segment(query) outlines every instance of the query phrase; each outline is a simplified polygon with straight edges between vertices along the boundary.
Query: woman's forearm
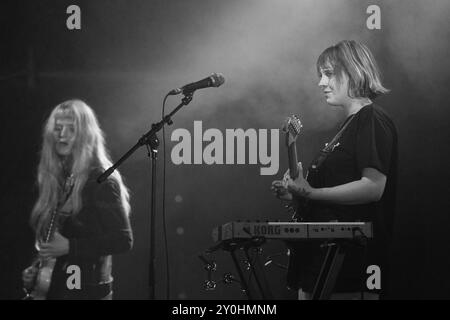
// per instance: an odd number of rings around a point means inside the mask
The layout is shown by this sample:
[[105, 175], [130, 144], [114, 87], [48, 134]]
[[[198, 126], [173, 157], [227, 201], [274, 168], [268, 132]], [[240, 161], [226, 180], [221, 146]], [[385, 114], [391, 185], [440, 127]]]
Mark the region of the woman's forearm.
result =
[[382, 188], [375, 182], [365, 177], [361, 178], [363, 179], [333, 187], [325, 188], [316, 188], [312, 190], [308, 198], [312, 200], [330, 202], [338, 204], [349, 205], [363, 204], [378, 201], [381, 197], [384, 188]]

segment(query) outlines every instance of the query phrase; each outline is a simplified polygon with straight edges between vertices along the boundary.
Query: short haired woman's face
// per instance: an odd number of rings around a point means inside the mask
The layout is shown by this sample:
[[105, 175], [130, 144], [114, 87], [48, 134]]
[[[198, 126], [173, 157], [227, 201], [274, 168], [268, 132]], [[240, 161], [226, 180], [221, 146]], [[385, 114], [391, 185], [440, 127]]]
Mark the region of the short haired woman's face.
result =
[[53, 133], [55, 144], [55, 149], [57, 154], [64, 157], [72, 154], [72, 152], [76, 138], [75, 120], [71, 117], [67, 116], [57, 116], [55, 119], [55, 124]]
[[337, 106], [341, 106], [345, 104], [350, 98], [348, 95], [348, 77], [343, 71], [340, 82], [336, 77], [336, 75], [332, 67], [328, 65], [320, 69], [320, 80], [318, 85], [322, 88], [326, 98], [326, 102], [331, 105]]

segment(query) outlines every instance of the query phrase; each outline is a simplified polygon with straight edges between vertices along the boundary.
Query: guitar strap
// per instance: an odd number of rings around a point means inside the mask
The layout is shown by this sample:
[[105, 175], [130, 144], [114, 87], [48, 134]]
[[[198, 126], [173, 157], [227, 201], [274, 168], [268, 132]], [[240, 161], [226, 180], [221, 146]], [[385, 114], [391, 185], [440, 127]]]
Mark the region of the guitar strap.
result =
[[338, 140], [339, 140], [343, 133], [354, 117], [355, 114], [354, 114], [350, 116], [350, 117], [330, 142], [326, 144], [324, 148], [320, 150], [318, 154], [309, 167], [306, 176], [306, 181], [308, 178], [309, 172], [312, 170], [318, 170], [318, 169], [326, 159], [329, 155], [339, 144]]
[[62, 205], [61, 207], [65, 205], [65, 204], [68, 200], [73, 190], [74, 184], [74, 178], [72, 173], [70, 176], [66, 178], [63, 189], [63, 200]]
[[[309, 173], [318, 169], [321, 165], [326, 159], [329, 155], [339, 143], [338, 141], [347, 127], [353, 119], [355, 114], [351, 115], [331, 141], [325, 145], [323, 149], [319, 151], [319, 153], [314, 160], [313, 160], [306, 173], [305, 179], [308, 180]], [[297, 210], [293, 210], [292, 220], [296, 222], [300, 220], [301, 222], [307, 215], [310, 210], [309, 199], [302, 199], [301, 201], [297, 201]]]
[[47, 235], [42, 238], [38, 238], [36, 235], [36, 240], [35, 247], [39, 250], [39, 244], [40, 239], [44, 239], [48, 238], [48, 233], [48, 231], [51, 227], [54, 222], [58, 230], [63, 221], [61, 221], [61, 215], [64, 216], [63, 219], [70, 213], [61, 211], [68, 203], [70, 197], [72, 193], [74, 185], [74, 181], [73, 174], [66, 178], [56, 206], [53, 210], [52, 216], [59, 212], [58, 218], [53, 222], [53, 218], [47, 222], [48, 226], [44, 229], [47, 230], [45, 233]]
[[68, 204], [69, 199], [72, 193], [74, 185], [74, 179], [73, 174], [66, 178], [63, 188], [63, 191], [61, 197], [61, 202], [59, 202], [57, 210], [58, 210], [60, 214], [60, 218], [58, 222], [58, 226], [64, 221], [61, 221], [61, 215], [64, 218], [69, 215], [72, 210], [71, 205], [69, 205], [69, 210], [63, 210], [67, 208], [65, 208]]

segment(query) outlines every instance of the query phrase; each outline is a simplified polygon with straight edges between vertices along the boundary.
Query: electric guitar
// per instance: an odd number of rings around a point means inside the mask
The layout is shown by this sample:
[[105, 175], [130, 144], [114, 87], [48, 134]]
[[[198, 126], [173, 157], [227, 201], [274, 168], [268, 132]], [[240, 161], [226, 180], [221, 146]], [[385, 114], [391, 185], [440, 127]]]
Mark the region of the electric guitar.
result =
[[[34, 286], [31, 293], [27, 292], [27, 296], [23, 299], [28, 300], [45, 300], [50, 286], [53, 272], [56, 262], [56, 258], [42, 258], [38, 254], [31, 265], [39, 269], [38, 270]], [[73, 176], [70, 176], [65, 182], [61, 198], [62, 200], [52, 212], [48, 228], [44, 238], [42, 242], [45, 243], [51, 242], [58, 228], [59, 220], [61, 214], [67, 215], [71, 210], [71, 202], [68, 201], [73, 187]], [[37, 248], [39, 245], [37, 242]]]
[[[296, 141], [300, 133], [302, 128], [302, 124], [300, 120], [295, 114], [287, 118], [282, 128], [285, 134], [285, 143], [287, 148], [288, 154], [289, 173], [290, 177], [294, 180], [298, 177], [300, 173], [298, 169], [298, 161], [296, 145]], [[286, 206], [288, 210], [292, 215], [292, 220], [295, 221], [302, 220], [301, 213], [302, 209], [305, 208], [306, 203], [305, 203], [300, 199], [293, 199], [290, 204]]]

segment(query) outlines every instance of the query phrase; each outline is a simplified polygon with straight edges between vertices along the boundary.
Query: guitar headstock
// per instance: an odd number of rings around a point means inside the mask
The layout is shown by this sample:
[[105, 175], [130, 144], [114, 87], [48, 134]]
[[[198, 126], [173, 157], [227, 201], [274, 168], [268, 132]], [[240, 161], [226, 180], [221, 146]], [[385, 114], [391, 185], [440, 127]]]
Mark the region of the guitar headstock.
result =
[[285, 122], [282, 129], [286, 134], [286, 145], [288, 146], [295, 142], [300, 133], [302, 126], [300, 119], [295, 115], [291, 115], [293, 116], [288, 117]]

